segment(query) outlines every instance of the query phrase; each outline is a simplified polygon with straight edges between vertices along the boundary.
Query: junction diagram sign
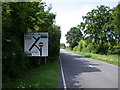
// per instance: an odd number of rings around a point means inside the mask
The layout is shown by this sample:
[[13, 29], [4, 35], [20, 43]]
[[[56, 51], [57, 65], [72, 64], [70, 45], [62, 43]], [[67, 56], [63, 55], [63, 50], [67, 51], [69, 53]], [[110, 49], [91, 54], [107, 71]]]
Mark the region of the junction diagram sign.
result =
[[47, 57], [48, 55], [48, 33], [46, 32], [42, 32], [32, 33], [28, 32], [30, 33], [25, 33], [24, 36], [24, 50], [27, 54], [29, 56], [34, 56]]

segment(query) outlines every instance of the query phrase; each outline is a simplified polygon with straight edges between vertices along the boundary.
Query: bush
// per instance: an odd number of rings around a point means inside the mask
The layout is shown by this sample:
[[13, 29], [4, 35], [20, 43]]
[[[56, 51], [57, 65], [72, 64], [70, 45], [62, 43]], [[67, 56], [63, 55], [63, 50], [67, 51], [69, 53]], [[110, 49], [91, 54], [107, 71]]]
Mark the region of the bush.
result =
[[78, 51], [78, 45], [74, 47], [73, 50], [74, 51]]
[[89, 52], [96, 53], [96, 49], [94, 45], [92, 44], [94, 43], [91, 43], [87, 45], [88, 46], [81, 51], [85, 52]]
[[109, 53], [112, 54], [120, 54], [120, 46], [113, 46], [112, 49], [109, 50]]
[[3, 49], [2, 47], [3, 51], [3, 61], [2, 59], [3, 66], [2, 64], [3, 68], [2, 66], [3, 71], [3, 75], [6, 74], [4, 75], [8, 75], [9, 78], [14, 79], [20, 76], [21, 74], [22, 76], [23, 71], [26, 70], [26, 66], [25, 63], [26, 65], [25, 55], [21, 46], [21, 45], [18, 40], [14, 37], [10, 37], [7, 35], [6, 35], [7, 37], [3, 39]]
[[78, 51], [80, 51], [80, 52], [84, 49], [86, 48], [87, 44], [85, 40], [80, 40], [78, 47]]
[[[56, 25], [54, 25], [54, 20], [56, 15], [52, 13], [50, 13], [51, 7], [48, 7], [48, 10], [44, 10], [46, 4], [41, 2], [31, 3], [33, 2], [26, 3], [25, 1], [24, 3], [18, 2], [19, 3], [14, 2], [12, 3], [2, 3], [2, 23], [3, 35], [2, 39], [3, 49], [2, 47], [3, 55], [2, 65], [3, 71], [3, 77], [8, 77], [6, 78], [14, 79], [18, 77], [23, 75], [24, 71], [31, 67], [32, 66], [38, 66], [39, 58], [29, 58], [30, 62], [26, 62], [26, 58], [25, 60], [26, 55], [23, 50], [24, 42], [24, 33], [29, 32], [48, 32], [49, 34], [49, 43], [48, 48], [49, 56], [54, 56], [59, 55], [59, 51], [60, 47], [59, 48], [60, 40], [60, 36], [61, 32], [60, 31], [60, 27]], [[41, 61], [42, 63], [42, 59], [41, 57]]]
[[120, 52], [120, 46], [113, 46], [114, 52], [115, 54], [119, 54]]

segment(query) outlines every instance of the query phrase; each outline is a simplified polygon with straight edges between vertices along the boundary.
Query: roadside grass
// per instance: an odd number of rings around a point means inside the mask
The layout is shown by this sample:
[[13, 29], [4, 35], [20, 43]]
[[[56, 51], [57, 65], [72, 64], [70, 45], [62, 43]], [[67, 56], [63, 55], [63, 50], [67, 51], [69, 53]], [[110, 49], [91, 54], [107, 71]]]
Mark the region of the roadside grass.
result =
[[93, 59], [98, 60], [111, 64], [118, 66], [120, 66], [120, 61], [117, 59], [119, 59], [119, 55], [102, 55], [98, 54], [88, 53], [84, 52], [72, 51], [68, 49], [65, 49], [65, 50], [79, 55]]
[[13, 81], [12, 82], [10, 81], [6, 83], [3, 83], [3, 88], [57, 88], [58, 86], [58, 69], [59, 59], [57, 56], [55, 61], [54, 59], [54, 62], [50, 63], [50, 62], [45, 65], [43, 65], [37, 68], [35, 68], [30, 71], [23, 77]]

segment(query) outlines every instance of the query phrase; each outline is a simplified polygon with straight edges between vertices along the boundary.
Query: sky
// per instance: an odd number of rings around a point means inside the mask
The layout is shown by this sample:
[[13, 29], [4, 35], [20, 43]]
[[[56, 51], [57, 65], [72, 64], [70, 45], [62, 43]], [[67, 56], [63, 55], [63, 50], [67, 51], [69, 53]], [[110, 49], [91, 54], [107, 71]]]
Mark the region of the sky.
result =
[[56, 14], [56, 20], [55, 18], [56, 23], [55, 24], [60, 26], [61, 28], [61, 38], [60, 43], [65, 43], [68, 47], [69, 43], [68, 45], [66, 42], [65, 34], [71, 29], [69, 28], [75, 27], [81, 23], [82, 22], [83, 22], [82, 16], [84, 16], [93, 9], [96, 9], [96, 7], [102, 5], [109, 6], [111, 8], [116, 7], [119, 1], [120, 0], [42, 0], [44, 3], [45, 1], [48, 6], [51, 4], [52, 4], [52, 8], [51, 12]]

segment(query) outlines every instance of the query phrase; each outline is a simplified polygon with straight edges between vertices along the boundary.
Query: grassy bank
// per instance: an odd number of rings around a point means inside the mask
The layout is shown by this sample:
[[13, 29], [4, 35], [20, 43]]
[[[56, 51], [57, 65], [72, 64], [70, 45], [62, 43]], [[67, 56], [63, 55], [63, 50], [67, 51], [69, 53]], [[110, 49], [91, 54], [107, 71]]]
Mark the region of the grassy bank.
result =
[[68, 51], [76, 54], [90, 58], [97, 60], [103, 61], [107, 63], [112, 64], [118, 66], [120, 66], [120, 61], [118, 61], [118, 57], [120, 56], [116, 55], [103, 55], [90, 53], [82, 52], [74, 51], [70, 51], [69, 49], [65, 49]]
[[48, 63], [45, 65], [43, 65], [39, 67], [35, 68], [30, 71], [23, 77], [16, 80], [7, 82], [8, 83], [3, 83], [3, 88], [57, 88], [58, 84], [58, 70], [59, 58], [57, 57], [53, 59], [57, 59], [53, 61], [55, 62], [49, 63]]

